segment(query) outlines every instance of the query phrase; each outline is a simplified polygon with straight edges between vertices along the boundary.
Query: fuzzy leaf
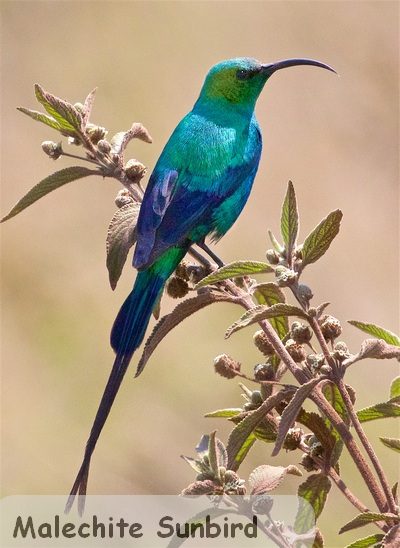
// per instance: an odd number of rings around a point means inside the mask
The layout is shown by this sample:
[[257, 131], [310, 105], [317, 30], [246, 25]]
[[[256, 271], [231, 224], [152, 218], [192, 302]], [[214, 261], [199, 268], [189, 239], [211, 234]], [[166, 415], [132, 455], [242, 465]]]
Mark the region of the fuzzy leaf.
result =
[[358, 515], [340, 529], [339, 534], [364, 526], [370, 523], [373, 523], [379, 521], [385, 521], [387, 522], [394, 521], [398, 523], [400, 519], [396, 514], [386, 513], [363, 512]]
[[400, 452], [400, 439], [381, 437], [379, 438], [381, 441], [386, 447], [387, 447], [397, 452]]
[[380, 359], [388, 359], [395, 358], [400, 360], [400, 347], [387, 344], [384, 340], [380, 339], [366, 339], [362, 344], [359, 353], [345, 360], [342, 364], [346, 367], [358, 361], [369, 358]]
[[215, 477], [219, 477], [219, 467], [222, 466], [226, 467], [227, 463], [227, 454], [226, 449], [224, 445], [220, 440], [216, 438], [216, 430], [210, 434], [209, 438], [208, 451], [208, 456], [210, 464], [210, 467], [213, 472]]
[[198, 474], [203, 472], [204, 471], [204, 467], [201, 462], [202, 461], [193, 458], [182, 455], [181, 456], [181, 457], [191, 468], [195, 470]]
[[374, 405], [363, 409], [357, 412], [357, 415], [361, 423], [379, 419], [391, 417], [400, 417], [400, 405], [394, 403], [386, 402], [382, 402]]
[[271, 456], [276, 456], [282, 447], [287, 433], [294, 423], [298, 415], [305, 400], [316, 386], [322, 381], [318, 378], [314, 378], [309, 381], [298, 388], [293, 397], [285, 408], [281, 416], [277, 437], [273, 451]]
[[261, 273], [269, 273], [273, 272], [273, 268], [266, 263], [255, 261], [236, 261], [222, 267], [205, 277], [196, 285], [195, 289], [216, 283], [227, 279]]
[[88, 123], [92, 110], [97, 89], [97, 87], [96, 87], [88, 94], [85, 100], [84, 105], [83, 123], [85, 126], [87, 122]]
[[272, 244], [273, 247], [277, 253], [281, 253], [284, 249], [283, 246], [281, 246], [275, 237], [271, 230], [268, 230], [268, 235]]
[[15, 216], [41, 198], [47, 194], [66, 184], [75, 180], [95, 174], [98, 174], [97, 171], [80, 166], [75, 166], [62, 169], [45, 178], [37, 184], [22, 198], [18, 202], [6, 216], [0, 221], [3, 222]]
[[217, 411], [210, 412], [206, 414], [205, 415], [206, 418], [230, 418], [235, 416], [241, 413], [243, 409], [239, 408], [226, 408], [228, 409], [215, 410]]
[[285, 467], [281, 466], [261, 465], [252, 471], [249, 477], [249, 485], [251, 489], [251, 495], [261, 495], [269, 492], [275, 489], [283, 480], [286, 475], [290, 474], [298, 476], [302, 476], [301, 471], [296, 466], [292, 465]]
[[347, 322], [356, 327], [362, 331], [379, 339], [383, 340], [387, 343], [394, 346], [400, 346], [400, 338], [395, 334], [377, 325], [370, 323], [366, 323], [359, 321], [354, 320], [350, 320]]
[[317, 261], [322, 256], [323, 256], [330, 246], [333, 240], [339, 232], [340, 224], [343, 214], [339, 209], [331, 213], [309, 234], [304, 242], [302, 250], [302, 269], [307, 265]]
[[152, 143], [152, 139], [149, 133], [145, 127], [140, 123], [133, 123], [131, 127], [128, 131], [119, 132], [113, 136], [110, 143], [113, 151], [118, 154], [124, 151], [127, 146], [132, 139], [136, 138], [148, 143]]
[[71, 133], [71, 135], [75, 135], [82, 130], [82, 116], [73, 105], [45, 91], [39, 84], [35, 84], [35, 94], [38, 101], [43, 105], [46, 110], [54, 119], [58, 121], [62, 129]]
[[[331, 485], [329, 478], [321, 473], [309, 475], [306, 481], [301, 484], [298, 489], [299, 506], [295, 521], [294, 530], [299, 533], [305, 533], [314, 527], [315, 522], [323, 511]], [[304, 501], [308, 503], [306, 505]]]
[[59, 123], [55, 119], [51, 117], [46, 114], [36, 111], [22, 107], [17, 107], [17, 110], [27, 115], [33, 119], [39, 121], [52, 128], [59, 131], [62, 129]]
[[197, 481], [191, 484], [181, 492], [181, 496], [199, 496], [203, 495], [212, 494], [217, 491], [221, 491], [221, 486], [216, 483], [210, 479], [201, 481]]
[[[245, 418], [238, 424], [235, 427], [230, 434], [227, 445], [228, 461], [228, 469], [236, 471], [239, 467], [243, 459], [243, 447], [247, 447], [249, 444], [249, 436], [252, 441], [250, 447], [255, 440], [253, 432], [264, 418], [267, 413], [281, 401], [287, 397], [289, 393], [289, 389], [284, 389], [279, 392], [271, 396], [264, 401], [259, 408], [247, 414]], [[247, 448], [246, 455], [248, 450]]]
[[384, 535], [379, 533], [377, 533], [357, 540], [349, 545], [346, 546], [346, 548], [368, 548], [372, 546], [374, 546], [381, 541], [384, 537]]
[[390, 391], [390, 398], [396, 398], [400, 396], [400, 376], [398, 376], [392, 381]]
[[200, 294], [195, 297], [185, 300], [176, 306], [174, 310], [159, 320], [146, 342], [137, 368], [136, 377], [142, 372], [150, 357], [159, 344], [169, 332], [185, 319], [196, 312], [207, 306], [217, 302], [235, 302], [234, 299], [227, 295], [208, 292]]
[[299, 308], [295, 306], [283, 303], [278, 303], [269, 307], [261, 305], [255, 307], [249, 310], [245, 313], [235, 322], [229, 327], [225, 334], [225, 338], [229, 338], [233, 333], [248, 326], [263, 320], [283, 316], [295, 316], [304, 318], [308, 318], [305, 312]]
[[[282, 290], [273, 282], [268, 283], [258, 284], [253, 290], [255, 298], [260, 305], [264, 305], [271, 306], [278, 303], [285, 303], [285, 296]], [[269, 320], [272, 326], [279, 336], [281, 340], [287, 335], [289, 328], [288, 320], [287, 316], [277, 316]]]
[[286, 245], [287, 256], [291, 257], [297, 239], [299, 224], [299, 219], [295, 192], [292, 181], [289, 181], [287, 192], [283, 205], [281, 217], [281, 232], [283, 240]]
[[262, 441], [266, 443], [271, 443], [275, 442], [277, 434], [277, 425], [276, 421], [269, 417], [260, 422], [259, 426], [254, 430], [254, 434], [258, 440]]
[[110, 287], [114, 290], [122, 272], [129, 251], [136, 241], [136, 226], [140, 208], [140, 204], [133, 202], [129, 202], [115, 212], [112, 218], [108, 228], [106, 243], [107, 258], [106, 263], [109, 274]]

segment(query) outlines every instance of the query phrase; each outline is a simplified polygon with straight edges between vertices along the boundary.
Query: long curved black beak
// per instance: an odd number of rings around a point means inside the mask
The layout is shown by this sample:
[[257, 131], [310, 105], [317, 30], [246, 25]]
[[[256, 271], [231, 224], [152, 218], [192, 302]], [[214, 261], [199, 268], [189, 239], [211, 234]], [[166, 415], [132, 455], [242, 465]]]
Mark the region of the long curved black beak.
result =
[[269, 76], [278, 70], [285, 68], [301, 65], [309, 65], [318, 67], [326, 69], [333, 72], [337, 74], [333, 68], [326, 64], [316, 60], [303, 58], [293, 58], [279, 61], [274, 63], [262, 65], [262, 71]]

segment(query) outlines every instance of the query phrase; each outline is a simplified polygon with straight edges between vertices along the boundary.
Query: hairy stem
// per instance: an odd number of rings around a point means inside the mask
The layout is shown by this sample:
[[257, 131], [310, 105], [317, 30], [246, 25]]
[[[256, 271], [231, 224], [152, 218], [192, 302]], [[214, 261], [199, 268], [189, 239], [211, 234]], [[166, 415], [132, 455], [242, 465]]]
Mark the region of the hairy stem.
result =
[[381, 484], [387, 499], [388, 510], [393, 513], [396, 513], [396, 504], [386, 476], [378, 458], [364, 431], [355, 411], [345, 385], [343, 379], [339, 379], [336, 383], [344, 402], [351, 421], [365, 450], [369, 457], [373, 465]]
[[348, 414], [361, 442], [365, 449], [373, 465], [387, 499], [387, 504], [391, 512], [395, 512], [396, 508], [395, 501], [385, 474], [373, 448], [368, 439], [364, 431], [358, 418], [342, 377], [338, 374], [336, 363], [330, 353], [324, 337], [321, 330], [320, 326], [315, 318], [311, 318], [310, 321], [311, 326], [317, 338], [327, 362], [335, 373], [337, 378], [335, 383], [344, 401]]
[[343, 494], [347, 498], [349, 502], [361, 512], [365, 512], [369, 511], [368, 507], [367, 507], [351, 492], [337, 472], [331, 467], [328, 471], [328, 475]]
[[342, 440], [346, 446], [363, 479], [380, 511], [384, 512], [386, 508], [386, 498], [379, 485], [368, 464], [356, 443], [349, 429], [342, 419], [335, 410], [329, 403], [324, 396], [320, 388], [316, 387], [310, 398], [319, 408], [323, 414], [327, 417], [339, 434]]
[[[385, 493], [381, 489], [372, 472], [367, 462], [359, 449], [349, 429], [335, 410], [326, 399], [320, 389], [316, 387], [310, 397], [322, 412], [330, 421], [341, 437], [375, 501], [380, 511], [384, 512], [387, 506]], [[306, 375], [297, 365], [287, 351], [284, 345], [268, 321], [264, 320], [259, 323], [278, 356], [283, 361], [299, 383], [304, 384], [308, 380]], [[255, 306], [250, 294], [244, 292], [233, 283], [229, 283], [228, 288], [240, 299], [240, 303], [247, 311]]]

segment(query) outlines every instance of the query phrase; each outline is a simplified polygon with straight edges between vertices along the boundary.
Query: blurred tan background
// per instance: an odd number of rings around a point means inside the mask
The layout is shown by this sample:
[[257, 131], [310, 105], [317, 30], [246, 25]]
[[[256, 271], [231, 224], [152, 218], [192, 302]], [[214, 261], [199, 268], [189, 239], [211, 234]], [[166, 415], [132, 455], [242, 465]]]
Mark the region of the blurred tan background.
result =
[[[17, 105], [38, 109], [33, 93], [34, 82], [73, 102], [81, 101], [94, 86], [99, 87], [92, 120], [108, 128], [111, 135], [138, 120], [146, 125], [153, 137], [153, 144], [133, 143], [128, 154], [152, 168], [173, 127], [195, 102], [206, 71], [218, 60], [238, 56], [254, 56], [265, 62], [296, 56], [316, 58], [335, 66], [341, 77], [314, 68], [302, 67], [282, 71], [270, 79], [256, 109], [264, 137], [264, 150], [253, 193], [239, 221], [215, 249], [226, 262], [241, 258], [264, 259], [267, 227], [278, 233], [280, 208], [288, 179], [294, 180], [300, 206], [302, 238], [330, 211], [340, 207], [345, 214], [341, 232], [327, 256], [305, 272], [304, 280], [313, 288], [316, 302], [331, 301], [331, 312], [344, 322], [344, 338], [355, 352], [364, 336], [345, 323], [346, 318], [373, 321], [398, 333], [398, 38], [398, 2], [2, 2], [1, 64], [2, 72], [2, 214], [6, 213], [22, 194], [52, 171], [74, 163], [63, 158], [54, 163], [40, 151], [41, 141], [56, 138], [55, 133], [15, 111]], [[110, 290], [105, 265], [105, 235], [119, 185], [91, 178], [60, 189], [2, 227], [2, 415], [3, 419], [2, 494], [60, 494], [68, 492], [81, 461], [83, 448], [114, 357], [108, 343], [111, 324], [135, 277], [128, 263], [115, 293]], [[224, 329], [242, 313], [230, 305], [217, 305], [186, 321], [160, 345], [143, 375], [134, 382], [132, 365], [94, 454], [89, 485], [89, 493], [177, 493], [194, 477], [179, 455], [192, 455], [201, 434], [216, 428], [225, 442], [230, 425], [202, 418], [205, 411], [242, 404], [237, 383], [215, 376], [212, 365], [214, 356], [225, 351], [242, 361], [247, 372], [262, 359], [251, 343], [251, 328], [224, 342]], [[354, 366], [347, 379], [357, 390], [359, 407], [387, 399], [390, 380], [399, 372], [395, 362], [366, 361]], [[336, 539], [337, 529], [356, 512], [332, 487], [329, 509], [320, 523], [329, 547], [343, 546], [357, 535]], [[393, 419], [366, 425], [393, 483], [398, 472], [395, 453], [379, 445], [378, 434], [396, 437], [399, 431]], [[299, 452], [271, 459], [271, 446], [258, 444], [243, 467], [242, 476], [261, 463], [299, 462]], [[371, 503], [351, 463], [343, 459], [342, 472], [358, 496]], [[294, 492], [299, 478], [289, 478], [279, 492]], [[167, 312], [174, 303], [165, 298], [161, 311]]]

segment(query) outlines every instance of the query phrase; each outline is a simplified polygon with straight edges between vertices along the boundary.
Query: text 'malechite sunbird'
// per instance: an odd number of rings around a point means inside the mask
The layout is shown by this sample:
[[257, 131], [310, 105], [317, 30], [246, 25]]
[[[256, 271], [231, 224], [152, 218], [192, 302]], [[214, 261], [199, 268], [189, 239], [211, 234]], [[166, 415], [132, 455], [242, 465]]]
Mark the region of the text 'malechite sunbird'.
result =
[[111, 334], [111, 345], [117, 354], [88, 439], [82, 464], [70, 494], [66, 509], [70, 509], [77, 494], [81, 495], [78, 506], [83, 511], [91, 457], [132, 356], [142, 341], [154, 307], [166, 282], [192, 245], [203, 245], [207, 236], [217, 241], [228, 231], [240, 214], [249, 196], [258, 167], [262, 148], [261, 132], [254, 113], [255, 104], [267, 80], [278, 70], [299, 65], [310, 65], [336, 72], [329, 66], [316, 60], [297, 58], [265, 64], [250, 58], [236, 58], [217, 63], [208, 73], [199, 96], [191, 112], [183, 118], [170, 137], [152, 173], [143, 198], [137, 225], [137, 241], [132, 264], [138, 271], [133, 289], [122, 306], [115, 320]]

